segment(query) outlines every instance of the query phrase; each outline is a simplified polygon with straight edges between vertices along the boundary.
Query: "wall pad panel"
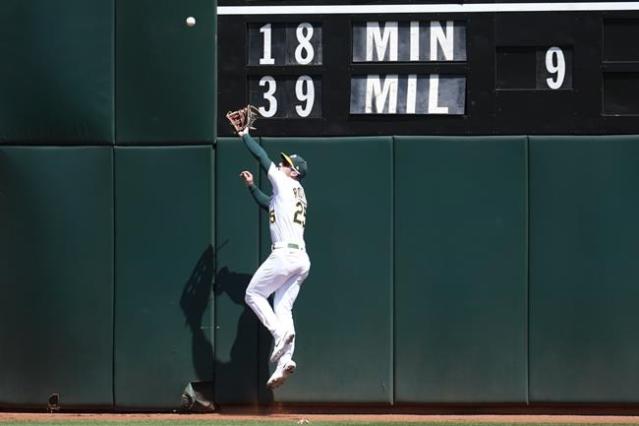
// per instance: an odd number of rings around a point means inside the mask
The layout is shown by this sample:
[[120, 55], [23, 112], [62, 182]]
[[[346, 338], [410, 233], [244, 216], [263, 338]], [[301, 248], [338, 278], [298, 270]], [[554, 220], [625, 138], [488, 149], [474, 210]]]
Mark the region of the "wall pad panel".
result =
[[622, 137], [605, 136], [601, 137], [530, 137], [530, 194], [531, 208], [530, 251], [530, 393], [532, 402], [637, 402], [639, 393], [639, 345], [635, 338], [639, 315], [636, 305], [639, 295], [639, 244], [639, 199], [636, 194], [639, 183], [639, 136]]
[[522, 403], [526, 401], [526, 314], [526, 137], [465, 138], [461, 137], [395, 137], [395, 215], [395, 400], [404, 403], [474, 403], [501, 402]]
[[[117, 17], [116, 21], [117, 123], [117, 143], [122, 144], [147, 144], [160, 143], [183, 144], [211, 143], [214, 137], [215, 73], [215, 2], [207, 0], [116, 0]], [[197, 24], [192, 27], [186, 26], [185, 19], [190, 16], [196, 17]]]
[[79, 148], [0, 147], [0, 289], [0, 406], [7, 407], [46, 409], [50, 395], [59, 394], [59, 405], [66, 409], [112, 408], [113, 280], [113, 224], [112, 149], [107, 147]]
[[208, 382], [208, 393], [212, 392], [213, 343], [211, 339], [213, 260], [212, 233], [212, 176], [212, 147], [134, 148], [115, 148], [116, 221], [115, 360], [115, 404], [118, 409], [163, 409], [180, 407], [182, 390], [191, 382]]
[[0, 26], [2, 33], [0, 40], [0, 53], [4, 65], [0, 69], [0, 143], [43, 144], [112, 144], [114, 139], [114, 83], [113, 66], [114, 0], [69, 0], [61, 1], [39, 0], [3, 0], [0, 4]]
[[259, 323], [256, 316], [244, 301], [245, 290], [258, 264], [259, 209], [239, 176], [240, 171], [249, 170], [258, 178], [257, 165], [238, 138], [218, 139], [216, 145], [216, 236], [217, 246], [215, 288], [215, 308], [216, 318], [215, 341], [215, 388], [216, 402], [223, 404], [255, 404], [259, 402], [258, 364], [258, 327]]
[[[297, 333], [295, 359], [299, 365], [297, 371], [284, 387], [277, 389], [274, 396], [277, 401], [294, 402], [348, 402], [390, 403], [392, 396], [391, 317], [392, 301], [391, 247], [392, 173], [391, 165], [392, 138], [285, 139], [263, 138], [264, 145], [274, 161], [279, 162], [280, 151], [299, 154], [309, 162], [309, 173], [303, 182], [308, 202], [305, 237], [312, 266], [309, 277], [303, 284], [294, 309]], [[263, 215], [262, 259], [269, 254], [268, 219]], [[269, 192], [270, 183], [262, 185]]]

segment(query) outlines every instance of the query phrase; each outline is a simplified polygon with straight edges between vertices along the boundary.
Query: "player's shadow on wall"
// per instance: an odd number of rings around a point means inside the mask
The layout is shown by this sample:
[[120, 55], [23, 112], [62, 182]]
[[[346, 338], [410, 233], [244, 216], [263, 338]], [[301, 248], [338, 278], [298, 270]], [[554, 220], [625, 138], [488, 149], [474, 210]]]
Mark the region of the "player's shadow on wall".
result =
[[[259, 387], [265, 384], [256, 382], [256, 378], [268, 377], [268, 363], [266, 351], [258, 351], [259, 344], [257, 331], [259, 324], [254, 314], [244, 302], [244, 294], [252, 275], [248, 273], [239, 273], [231, 271], [226, 265], [216, 273], [216, 254], [210, 245], [201, 256], [183, 290], [180, 301], [180, 305], [192, 334], [192, 351], [193, 363], [198, 381], [207, 382], [213, 379], [209, 386], [212, 399], [219, 403], [230, 402], [256, 405], [260, 404], [270, 404], [273, 400], [273, 393], [265, 388], [263, 393]], [[202, 328], [202, 321], [205, 313], [210, 312], [208, 304], [215, 301], [210, 297], [213, 289], [215, 299], [226, 295], [235, 304], [242, 307], [242, 311], [237, 321], [235, 337], [230, 353], [230, 358], [226, 361], [221, 361], [217, 358], [210, 339]], [[234, 325], [228, 322], [222, 325], [228, 329]], [[257, 359], [258, 355], [265, 359]], [[218, 392], [216, 396], [214, 390]]]

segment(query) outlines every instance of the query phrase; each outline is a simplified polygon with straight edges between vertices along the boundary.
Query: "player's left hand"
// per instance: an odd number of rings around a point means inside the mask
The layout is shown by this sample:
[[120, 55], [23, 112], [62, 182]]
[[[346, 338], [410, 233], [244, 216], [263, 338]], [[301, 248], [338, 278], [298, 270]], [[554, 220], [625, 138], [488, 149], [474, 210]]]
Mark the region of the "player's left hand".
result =
[[253, 185], [254, 181], [253, 176], [251, 172], [245, 170], [240, 173], [240, 176], [244, 181], [247, 186], [249, 186]]

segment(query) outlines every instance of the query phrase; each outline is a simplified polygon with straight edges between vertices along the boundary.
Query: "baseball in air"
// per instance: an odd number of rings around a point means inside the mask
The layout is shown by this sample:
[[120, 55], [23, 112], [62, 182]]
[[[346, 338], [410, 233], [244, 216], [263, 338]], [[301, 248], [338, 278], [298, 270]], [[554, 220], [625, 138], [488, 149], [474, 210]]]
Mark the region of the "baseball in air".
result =
[[192, 27], [196, 24], [196, 19], [192, 16], [190, 16], [186, 18], [186, 22], [187, 26]]

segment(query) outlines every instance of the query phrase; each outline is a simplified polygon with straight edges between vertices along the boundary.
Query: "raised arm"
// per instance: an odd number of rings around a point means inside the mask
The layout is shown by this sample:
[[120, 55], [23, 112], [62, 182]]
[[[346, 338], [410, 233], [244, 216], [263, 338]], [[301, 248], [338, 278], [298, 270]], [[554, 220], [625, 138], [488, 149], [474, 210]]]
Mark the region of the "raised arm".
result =
[[251, 174], [249, 171], [241, 171], [240, 176], [244, 181], [252, 195], [254, 199], [259, 206], [267, 211], [269, 210], [270, 201], [270, 197], [264, 193], [254, 184], [252, 172]]
[[272, 162], [262, 147], [252, 138], [248, 132], [248, 128], [244, 131], [239, 133], [245, 145], [251, 154], [259, 161], [260, 165], [265, 172], [267, 172]]

